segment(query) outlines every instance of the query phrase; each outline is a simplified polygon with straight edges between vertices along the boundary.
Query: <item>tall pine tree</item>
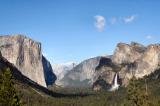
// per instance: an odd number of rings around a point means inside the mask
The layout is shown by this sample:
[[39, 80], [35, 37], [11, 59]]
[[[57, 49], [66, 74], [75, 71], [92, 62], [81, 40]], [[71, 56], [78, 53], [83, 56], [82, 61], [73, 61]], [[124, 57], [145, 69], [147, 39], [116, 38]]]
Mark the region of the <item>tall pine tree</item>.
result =
[[0, 74], [0, 106], [22, 106], [22, 104], [18, 96], [14, 87], [14, 84], [12, 75], [10, 70], [9, 68], [5, 70], [1, 76]]

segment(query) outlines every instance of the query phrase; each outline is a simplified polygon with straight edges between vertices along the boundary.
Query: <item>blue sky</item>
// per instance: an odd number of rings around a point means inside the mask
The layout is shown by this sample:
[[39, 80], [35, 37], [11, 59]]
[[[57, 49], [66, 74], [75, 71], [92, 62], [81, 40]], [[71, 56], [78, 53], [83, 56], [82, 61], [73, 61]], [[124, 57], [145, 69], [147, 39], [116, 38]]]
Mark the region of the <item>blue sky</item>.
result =
[[33, 39], [42, 42], [43, 52], [52, 63], [52, 64], [59, 63], [64, 63], [70, 61], [74, 61], [79, 62], [85, 59], [96, 56], [103, 55], [107, 55], [112, 54], [116, 47], [117, 43], [122, 42], [129, 43], [132, 41], [138, 42], [147, 45], [151, 43], [159, 43], [160, 39], [160, 0], [0, 0], [0, 34], [4, 35], [9, 34], [23, 34]]

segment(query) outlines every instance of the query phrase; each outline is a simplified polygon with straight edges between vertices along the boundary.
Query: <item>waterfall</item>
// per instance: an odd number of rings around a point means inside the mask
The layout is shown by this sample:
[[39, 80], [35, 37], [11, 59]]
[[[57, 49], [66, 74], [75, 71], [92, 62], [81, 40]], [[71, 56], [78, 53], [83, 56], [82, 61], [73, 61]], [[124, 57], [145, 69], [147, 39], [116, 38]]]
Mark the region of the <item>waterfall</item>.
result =
[[110, 90], [111, 91], [113, 91], [118, 90], [119, 86], [118, 81], [118, 74], [116, 72], [116, 75], [115, 75], [113, 84]]

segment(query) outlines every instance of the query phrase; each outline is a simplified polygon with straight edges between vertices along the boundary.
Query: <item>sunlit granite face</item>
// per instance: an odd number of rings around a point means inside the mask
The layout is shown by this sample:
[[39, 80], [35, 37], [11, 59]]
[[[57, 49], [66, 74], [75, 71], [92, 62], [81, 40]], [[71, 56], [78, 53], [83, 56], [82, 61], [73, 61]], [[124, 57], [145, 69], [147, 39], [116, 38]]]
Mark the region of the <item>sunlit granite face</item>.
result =
[[123, 84], [126, 85], [128, 84], [128, 80], [132, 78], [133, 74], [136, 78], [141, 78], [152, 73], [153, 72], [157, 69], [159, 68], [160, 58], [160, 45], [156, 44], [150, 45], [146, 47], [145, 47], [142, 45], [137, 43], [125, 44], [119, 43], [121, 44], [118, 44], [116, 49], [115, 51], [112, 59], [114, 63], [119, 64], [123, 64], [123, 63], [127, 64], [127, 67], [120, 70], [120, 76], [123, 80]]
[[0, 49], [2, 56], [6, 58], [9, 62], [13, 63], [22, 73], [23, 74], [32, 80], [36, 82], [41, 85], [46, 87], [46, 84], [44, 76], [44, 72], [42, 63], [42, 59], [41, 44], [38, 42], [32, 40], [24, 36], [20, 35], [15, 35], [17, 36], [0, 36]]
[[[118, 72], [119, 80], [120, 78], [120, 83], [118, 83], [122, 86], [127, 86], [129, 82], [129, 81], [133, 76], [133, 75], [137, 78], [142, 78], [145, 76], [150, 74], [160, 67], [160, 45], [156, 44], [153, 44], [146, 47], [140, 44], [136, 43], [127, 44], [123, 43], [119, 43], [117, 46], [115, 51], [111, 59], [113, 60], [109, 61], [108, 60], [108, 65], [104, 64], [100, 65], [98, 70], [97, 72], [101, 74], [96, 74], [97, 78], [100, 76], [102, 76], [101, 78], [106, 81], [107, 84], [111, 84], [111, 81], [114, 81], [113, 76], [115, 73], [113, 72]], [[113, 67], [116, 66], [115, 68]]]

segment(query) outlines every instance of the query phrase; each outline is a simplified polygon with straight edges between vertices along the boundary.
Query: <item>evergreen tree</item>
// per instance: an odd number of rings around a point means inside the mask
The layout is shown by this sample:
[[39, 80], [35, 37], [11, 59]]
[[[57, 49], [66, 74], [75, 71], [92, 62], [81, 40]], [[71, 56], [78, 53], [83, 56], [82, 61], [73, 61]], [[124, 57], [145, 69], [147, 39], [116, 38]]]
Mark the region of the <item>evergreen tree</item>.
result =
[[129, 86], [128, 84], [127, 90], [128, 98], [127, 99], [131, 102], [130, 106], [132, 104], [134, 106], [149, 106], [148, 98], [148, 94], [146, 90], [147, 89], [142, 88], [142, 87], [138, 80], [137, 81], [135, 77], [133, 77], [130, 81]]
[[22, 106], [22, 104], [18, 96], [14, 87], [14, 84], [12, 75], [10, 70], [9, 68], [5, 70], [1, 76], [0, 74], [0, 106]]

